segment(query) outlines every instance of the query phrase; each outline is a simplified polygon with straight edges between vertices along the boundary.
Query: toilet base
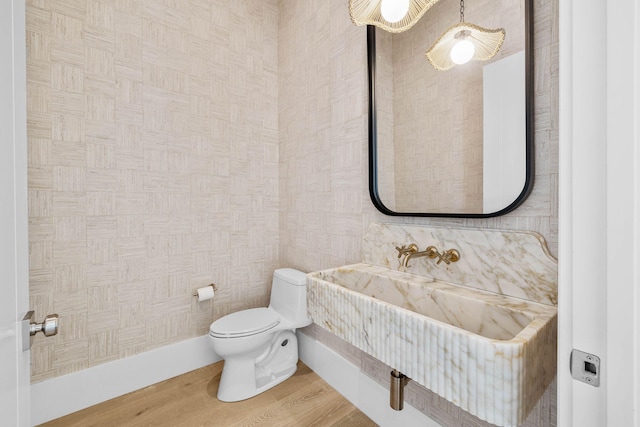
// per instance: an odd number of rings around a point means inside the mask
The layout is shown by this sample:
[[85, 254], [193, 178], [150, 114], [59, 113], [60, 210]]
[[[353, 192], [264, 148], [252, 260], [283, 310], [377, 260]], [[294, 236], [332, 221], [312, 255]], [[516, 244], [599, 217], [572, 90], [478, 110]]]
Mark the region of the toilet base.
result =
[[220, 401], [227, 402], [233, 402], [247, 399], [266, 391], [291, 377], [297, 371], [298, 351], [297, 339], [293, 331], [287, 330], [276, 333], [264, 352], [260, 356], [253, 358], [232, 357], [225, 359], [217, 396]]

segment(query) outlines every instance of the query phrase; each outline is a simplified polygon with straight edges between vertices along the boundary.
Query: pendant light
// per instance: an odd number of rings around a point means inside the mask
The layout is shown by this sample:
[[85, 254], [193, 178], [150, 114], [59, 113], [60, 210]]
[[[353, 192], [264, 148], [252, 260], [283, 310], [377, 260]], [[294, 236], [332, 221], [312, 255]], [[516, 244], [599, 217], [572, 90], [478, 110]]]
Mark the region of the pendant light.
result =
[[412, 27], [424, 14], [431, 7], [440, 0], [349, 0], [349, 10], [351, 18], [354, 24], [359, 25], [373, 25], [392, 33], [397, 33], [405, 31]]
[[460, 65], [472, 60], [477, 60], [484, 61], [493, 57], [499, 50], [504, 40], [506, 34], [504, 29], [486, 29], [476, 25], [464, 22], [464, 0], [460, 0], [460, 22], [450, 27], [434, 44], [426, 53], [426, 57], [435, 69], [440, 71], [444, 71], [449, 69], [456, 65]]

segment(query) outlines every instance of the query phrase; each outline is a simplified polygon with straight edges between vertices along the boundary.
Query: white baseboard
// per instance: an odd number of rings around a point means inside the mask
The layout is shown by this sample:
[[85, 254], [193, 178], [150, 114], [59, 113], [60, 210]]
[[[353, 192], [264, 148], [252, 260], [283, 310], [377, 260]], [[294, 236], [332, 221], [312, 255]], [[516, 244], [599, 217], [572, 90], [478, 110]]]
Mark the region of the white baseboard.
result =
[[119, 396], [222, 360], [210, 347], [207, 335], [166, 346], [127, 358], [118, 360], [73, 373], [32, 384], [31, 389], [31, 425], [37, 425], [60, 417]]
[[442, 427], [438, 423], [405, 402], [403, 411], [394, 411], [389, 404], [389, 391], [364, 373], [356, 366], [320, 342], [298, 331], [299, 357], [304, 363], [325, 381], [377, 424], [383, 427], [388, 426], [392, 427], [399, 426]]

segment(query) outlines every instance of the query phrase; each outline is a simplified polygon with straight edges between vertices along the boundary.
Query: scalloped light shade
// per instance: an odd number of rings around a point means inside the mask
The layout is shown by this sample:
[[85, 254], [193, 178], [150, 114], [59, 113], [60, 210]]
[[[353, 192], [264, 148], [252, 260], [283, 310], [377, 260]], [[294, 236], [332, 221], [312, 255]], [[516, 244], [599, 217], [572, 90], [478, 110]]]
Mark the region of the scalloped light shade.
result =
[[452, 60], [450, 56], [451, 49], [457, 43], [456, 35], [462, 31], [469, 32], [465, 39], [470, 41], [474, 45], [475, 51], [471, 60], [477, 60], [484, 61], [493, 57], [499, 50], [505, 38], [505, 29], [486, 29], [476, 25], [464, 22], [460, 22], [447, 30], [434, 44], [426, 53], [427, 58], [434, 68], [440, 71], [444, 71], [449, 69], [456, 65]]
[[349, 10], [351, 19], [355, 25], [374, 25], [386, 31], [393, 33], [397, 33], [405, 31], [412, 27], [424, 14], [430, 8], [440, 0], [410, 0], [409, 9], [404, 18], [394, 23], [388, 21], [382, 16], [381, 7], [382, 0], [349, 0]]

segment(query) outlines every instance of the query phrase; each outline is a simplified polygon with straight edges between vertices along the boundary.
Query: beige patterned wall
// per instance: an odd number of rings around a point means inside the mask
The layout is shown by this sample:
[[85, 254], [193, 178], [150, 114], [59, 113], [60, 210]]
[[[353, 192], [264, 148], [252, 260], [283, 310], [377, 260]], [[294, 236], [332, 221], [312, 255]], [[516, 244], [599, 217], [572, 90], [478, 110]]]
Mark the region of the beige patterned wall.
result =
[[[366, 29], [352, 25], [344, 0], [280, 0], [279, 52], [280, 62], [279, 124], [281, 169], [281, 227], [280, 250], [282, 263], [310, 271], [357, 262], [361, 259], [361, 243], [364, 230], [374, 221], [414, 224], [449, 225], [495, 229], [532, 230], [541, 233], [547, 241], [553, 254], [557, 253], [558, 112], [557, 107], [558, 83], [557, 0], [534, 1], [535, 123], [535, 183], [532, 193], [522, 206], [508, 215], [491, 219], [443, 219], [389, 217], [378, 213], [369, 200], [367, 170], [367, 106]], [[472, 425], [483, 426], [487, 424], [471, 418], [454, 406], [423, 389], [411, 386], [407, 399], [446, 426]], [[374, 377], [381, 376], [384, 384], [388, 379], [387, 369], [331, 335], [324, 335], [321, 328], [311, 327], [307, 331], [346, 356]], [[545, 394], [527, 422], [528, 426], [555, 426], [555, 389], [554, 385]]]
[[[212, 320], [228, 312], [266, 303], [272, 270], [278, 266], [279, 192], [278, 188], [277, 43], [278, 8], [276, 0], [31, 0], [27, 1], [30, 283], [31, 306], [39, 315], [56, 312], [60, 315], [60, 335], [46, 340], [36, 340], [33, 350], [32, 381], [58, 376], [206, 333]], [[220, 289], [214, 302], [197, 303], [191, 290], [215, 281]]]
[[366, 28], [351, 25], [345, 1], [339, 0], [280, 0], [279, 41], [279, 105], [281, 220], [281, 239], [280, 254], [284, 263], [306, 271], [344, 264], [346, 260], [359, 260], [365, 212], [376, 216], [368, 195], [366, 170], [367, 166], [367, 107]]

